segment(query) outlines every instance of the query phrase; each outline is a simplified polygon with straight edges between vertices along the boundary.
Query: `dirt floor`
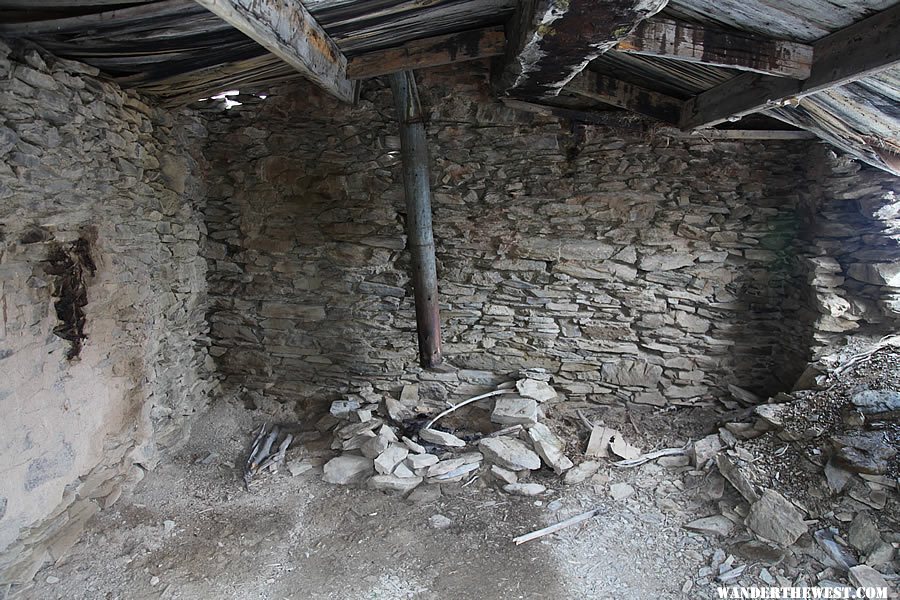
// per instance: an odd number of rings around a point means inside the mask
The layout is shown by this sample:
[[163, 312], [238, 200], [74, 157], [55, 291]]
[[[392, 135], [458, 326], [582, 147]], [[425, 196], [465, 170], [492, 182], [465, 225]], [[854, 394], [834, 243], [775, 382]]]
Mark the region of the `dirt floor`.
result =
[[[700, 469], [683, 456], [668, 457], [633, 468], [618, 468], [603, 458], [598, 472], [581, 483], [568, 484], [545, 468], [530, 476], [549, 490], [538, 497], [510, 496], [478, 477], [461, 483], [421, 486], [408, 498], [322, 482], [320, 466], [293, 477], [287, 468], [257, 477], [247, 491], [240, 472], [252, 436], [273, 412], [222, 399], [196, 421], [190, 441], [180, 453], [147, 474], [134, 491], [97, 516], [64, 562], [41, 570], [33, 584], [7, 592], [8, 598], [63, 599], [443, 599], [635, 599], [716, 598], [718, 585], [807, 586], [848, 585], [847, 568], [834, 563], [818, 536], [830, 530], [849, 559], [874, 563], [891, 587], [899, 580], [896, 552], [877, 563], [848, 547], [851, 519], [870, 514], [884, 542], [900, 548], [896, 455], [883, 477], [853, 475], [845, 492], [829, 492], [823, 470], [831, 435], [863, 430], [849, 408], [850, 397], [861, 389], [900, 389], [900, 345], [849, 362], [814, 389], [777, 397], [770, 401], [784, 422], [774, 429], [759, 420], [752, 406], [736, 411], [713, 406], [628, 412], [617, 406], [561, 404], [547, 412], [547, 422], [569, 441], [567, 452], [579, 464], [587, 437], [586, 420], [616, 428], [643, 452], [681, 446], [709, 435], [723, 445], [721, 450], [758, 489], [778, 489], [801, 510], [807, 532], [782, 547], [761, 541], [745, 518], [750, 505], [709, 459]], [[552, 535], [516, 547], [512, 538], [596, 508], [600, 515]], [[330, 439], [298, 444], [288, 454], [288, 466], [303, 458], [321, 464], [329, 454]], [[885, 436], [887, 447], [898, 448], [896, 413], [864, 425]], [[728, 531], [690, 532], [684, 525], [709, 516]]]
[[[199, 420], [190, 443], [175, 460], [150, 472], [133, 493], [99, 515], [62, 565], [42, 569], [34, 585], [15, 594], [20, 598], [113, 599], [150, 598], [256, 599], [309, 598], [373, 599], [552, 598], [681, 598], [683, 585], [706, 563], [713, 550], [705, 538], [688, 532], [655, 505], [657, 477], [639, 477], [641, 470], [611, 473], [613, 480], [631, 480], [637, 493], [624, 500], [612, 501], [605, 485], [586, 483], [576, 487], [553, 484], [553, 492], [538, 500], [510, 496], [481, 484], [444, 486], [443, 496], [420, 504], [378, 492], [325, 484], [314, 470], [293, 478], [287, 471], [267, 476], [246, 492], [234, 465], [241, 462], [256, 415], [236, 405], [223, 403]], [[550, 537], [516, 547], [512, 538], [594, 507], [603, 508], [602, 515]], [[429, 521], [435, 514], [449, 518], [451, 525], [437, 530]], [[212, 451], [213, 461], [201, 463]]]

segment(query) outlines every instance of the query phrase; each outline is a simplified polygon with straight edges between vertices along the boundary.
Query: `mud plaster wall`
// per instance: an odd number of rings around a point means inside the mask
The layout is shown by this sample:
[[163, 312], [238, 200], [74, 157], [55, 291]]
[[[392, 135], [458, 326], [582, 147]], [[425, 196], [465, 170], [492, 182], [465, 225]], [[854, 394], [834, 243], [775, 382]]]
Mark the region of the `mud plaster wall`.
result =
[[213, 347], [221, 378], [257, 399], [263, 396], [286, 402], [322, 396], [362, 379], [394, 393], [404, 382], [420, 382], [422, 395], [436, 400], [471, 392], [520, 367], [546, 367], [569, 399], [654, 405], [692, 403], [723, 394], [729, 382], [763, 393], [791, 384], [807, 357], [810, 324], [796, 320], [811, 313], [791, 291], [804, 282], [797, 261], [797, 182], [805, 178], [806, 143], [711, 142], [652, 134], [642, 128], [570, 127], [568, 123], [514, 112], [488, 99], [482, 71], [443, 77], [440, 71], [427, 75], [419, 90], [431, 112], [428, 132], [432, 161], [434, 222], [446, 359], [459, 371], [426, 374], [416, 367], [415, 322], [404, 231], [403, 201], [397, 128], [389, 90], [369, 84], [358, 107], [337, 106], [306, 88], [280, 92], [260, 103], [210, 115], [208, 157], [213, 167], [206, 210]]
[[[205, 404], [213, 364], [199, 341], [205, 333], [206, 262], [197, 255], [203, 227], [199, 212], [204, 188], [198, 177], [199, 141], [206, 135], [201, 121], [189, 114], [167, 115], [97, 78], [95, 69], [55, 59], [29, 48], [0, 45], [0, 236], [0, 508], [0, 583], [26, 581], [44, 561], [61, 558], [89, 516], [117, 499], [124, 483], [136, 481], [144, 468], [154, 467], [160, 449], [175, 445], [185, 433], [185, 417]], [[65, 286], [47, 258], [72, 252], [75, 243], [83, 244], [96, 269], [85, 268], [77, 278], [84, 283], [83, 345], [77, 357], [66, 359], [73, 345], [53, 332], [60, 324], [55, 305]]]

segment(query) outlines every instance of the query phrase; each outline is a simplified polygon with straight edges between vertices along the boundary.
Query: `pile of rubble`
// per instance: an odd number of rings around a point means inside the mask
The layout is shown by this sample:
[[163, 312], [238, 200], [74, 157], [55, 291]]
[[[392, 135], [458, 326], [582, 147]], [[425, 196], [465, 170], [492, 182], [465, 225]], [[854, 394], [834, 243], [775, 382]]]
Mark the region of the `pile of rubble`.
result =
[[[501, 385], [495, 390], [454, 405], [430, 419], [422, 415], [418, 402], [418, 388], [413, 385], [405, 386], [398, 399], [382, 397], [368, 388], [359, 388], [344, 399], [332, 403], [330, 413], [318, 421], [317, 430], [332, 432], [332, 449], [342, 453], [323, 464], [324, 480], [334, 484], [364, 484], [373, 489], [402, 493], [410, 492], [423, 483], [452, 483], [482, 477], [495, 482], [508, 493], [529, 496], [537, 495], [546, 491], [544, 484], [527, 481], [531, 474], [544, 466], [561, 475], [574, 466], [565, 453], [565, 442], [540, 420], [544, 417], [543, 405], [558, 399], [556, 390], [549, 384], [549, 374], [531, 369], [516, 381]], [[490, 420], [496, 431], [480, 434], [458, 429], [451, 432], [439, 424], [439, 420], [462, 408], [477, 403], [481, 408], [490, 410]]]
[[[718, 432], [696, 441], [692, 447], [692, 466], [728, 483], [737, 493], [718, 502], [719, 513], [686, 523], [686, 529], [731, 540], [734, 548], [742, 548], [747, 555], [767, 554], [782, 560], [809, 561], [819, 587], [840, 586], [843, 579], [858, 587], [887, 587], [898, 578], [895, 547], [900, 545], [900, 535], [897, 531], [898, 511], [895, 500], [900, 469], [897, 459], [900, 436], [900, 351], [889, 345], [806, 379], [806, 389], [776, 395], [769, 402], [724, 414]], [[787, 579], [771, 577], [770, 584], [791, 585]]]

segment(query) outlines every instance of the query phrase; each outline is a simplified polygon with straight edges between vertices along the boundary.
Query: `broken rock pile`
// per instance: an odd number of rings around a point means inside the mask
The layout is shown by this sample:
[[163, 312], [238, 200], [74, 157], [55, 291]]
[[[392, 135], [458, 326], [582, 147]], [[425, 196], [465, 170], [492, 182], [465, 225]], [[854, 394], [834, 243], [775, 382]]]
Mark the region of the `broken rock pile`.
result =
[[[547, 486], [528, 480], [532, 473], [545, 467], [560, 476], [574, 466], [566, 455], [564, 441], [542, 422], [544, 405], [559, 398], [546, 373], [528, 371], [519, 380], [502, 385], [495, 390], [464, 401], [429, 419], [421, 413], [416, 386], [405, 386], [399, 398], [383, 398], [366, 388], [332, 403], [330, 413], [319, 422], [319, 428], [332, 432], [332, 449], [341, 453], [324, 464], [324, 481], [339, 485], [363, 484], [372, 489], [405, 494], [424, 484], [448, 484], [482, 477], [495, 483], [508, 493], [527, 496], [543, 494]], [[490, 421], [496, 430], [487, 434], [461, 431], [445, 431], [438, 423], [439, 419], [476, 402], [483, 408], [490, 410]]]
[[859, 586], [886, 587], [900, 577], [895, 553], [900, 544], [896, 498], [900, 468], [897, 461], [900, 424], [900, 347], [891, 344], [831, 369], [825, 369], [803, 389], [776, 395], [766, 403], [725, 414], [717, 432], [693, 443], [693, 467], [725, 479], [736, 492], [736, 500], [721, 499], [718, 514], [688, 522], [685, 528], [712, 536], [724, 537], [758, 555], [763, 547], [780, 561], [809, 564], [819, 586], [839, 585], [843, 581]]

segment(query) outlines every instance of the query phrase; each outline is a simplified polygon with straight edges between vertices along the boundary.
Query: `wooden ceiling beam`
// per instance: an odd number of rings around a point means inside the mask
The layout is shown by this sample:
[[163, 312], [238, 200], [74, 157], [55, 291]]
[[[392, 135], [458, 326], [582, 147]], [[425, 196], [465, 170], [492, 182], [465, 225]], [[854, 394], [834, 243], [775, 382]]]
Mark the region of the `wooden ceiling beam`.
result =
[[667, 0], [522, 0], [508, 28], [509, 35], [506, 54], [501, 68], [495, 70], [494, 86], [498, 93], [505, 96], [521, 98], [537, 98], [557, 95], [561, 89], [591, 61], [613, 47], [633, 30], [638, 23], [662, 9]]
[[900, 3], [888, 9], [823, 38], [813, 44], [814, 58], [810, 75], [806, 80], [800, 81], [751, 73], [747, 73], [725, 82], [689, 100], [685, 105], [679, 126], [685, 129], [708, 127], [727, 121], [737, 120], [743, 116], [770, 108], [795, 104], [804, 96], [855, 81], [900, 64]]
[[494, 27], [415, 40], [405, 43], [401, 46], [367, 53], [352, 57], [348, 60], [347, 74], [350, 79], [365, 79], [407, 70], [414, 70], [495, 56], [503, 54], [506, 40], [503, 27]]
[[566, 87], [565, 91], [596, 100], [671, 124], [677, 124], [685, 101], [601, 74], [586, 70], [576, 76]]
[[290, 65], [312, 82], [339, 100], [350, 102], [354, 99], [354, 84], [346, 76], [347, 60], [336, 44], [310, 14], [299, 0], [195, 0], [200, 4], [233, 26]]
[[640, 22], [636, 29], [616, 46], [615, 50], [631, 54], [666, 57], [670, 59], [741, 70], [801, 80], [809, 77], [813, 58], [813, 46], [740, 32], [733, 32], [666, 19], [654, 18]]

